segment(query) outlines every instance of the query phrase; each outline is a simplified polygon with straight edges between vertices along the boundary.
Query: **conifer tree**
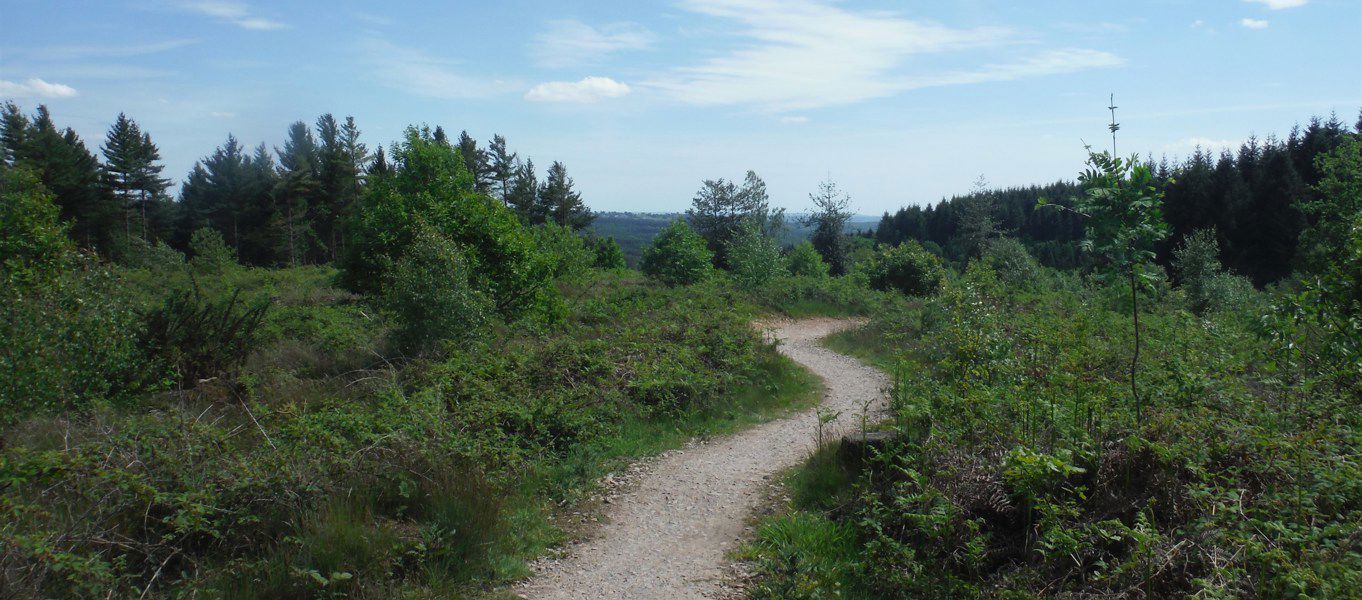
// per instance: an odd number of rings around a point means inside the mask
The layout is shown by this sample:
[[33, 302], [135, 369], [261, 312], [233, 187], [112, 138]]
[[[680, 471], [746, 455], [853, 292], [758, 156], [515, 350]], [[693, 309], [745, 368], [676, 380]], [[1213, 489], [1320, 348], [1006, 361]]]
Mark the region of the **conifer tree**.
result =
[[726, 257], [729, 244], [748, 222], [754, 223], [766, 234], [771, 234], [783, 217], [780, 210], [773, 214], [769, 208], [769, 200], [765, 184], [755, 172], [748, 170], [742, 186], [722, 179], [704, 181], [701, 188], [693, 199], [692, 206], [686, 213], [688, 222], [705, 240], [715, 258], [716, 265], [723, 267], [728, 265]]
[[279, 161], [279, 180], [275, 189], [276, 212], [275, 225], [283, 232], [280, 253], [287, 265], [294, 266], [305, 263], [316, 241], [309, 217], [309, 208], [320, 187], [318, 146], [310, 130], [304, 122], [298, 121], [291, 125], [284, 147], [276, 150]]
[[486, 152], [478, 147], [476, 140], [466, 130], [461, 132], [459, 140], [459, 149], [468, 173], [473, 177], [475, 191], [483, 193], [490, 192], [493, 179]]
[[16, 162], [34, 169], [45, 187], [50, 191], [61, 210], [62, 219], [70, 223], [70, 235], [81, 246], [107, 253], [113, 248], [118, 210], [115, 200], [103, 184], [101, 165], [73, 130], [58, 131], [46, 106], [39, 106], [16, 155]]
[[508, 152], [505, 138], [499, 134], [494, 136], [487, 153], [490, 176], [494, 182], [504, 204], [510, 206], [510, 195], [517, 172], [518, 157], [516, 153]]
[[567, 174], [565, 166], [560, 161], [554, 161], [547, 173], [547, 180], [539, 187], [539, 201], [543, 206], [549, 218], [560, 225], [579, 230], [590, 224], [594, 217], [582, 200], [580, 194], [573, 189], [573, 181]]
[[519, 215], [522, 221], [531, 224], [538, 224], [546, 221], [547, 214], [541, 211], [543, 207], [539, 201], [538, 196], [539, 187], [537, 181], [534, 164], [531, 159], [527, 159], [517, 170], [508, 202]]
[[819, 183], [818, 192], [809, 194], [813, 208], [803, 221], [806, 226], [812, 226], [814, 230], [810, 240], [824, 259], [832, 275], [841, 275], [847, 273], [847, 241], [843, 233], [847, 221], [850, 217], [850, 197], [839, 189], [835, 182], [829, 179]]

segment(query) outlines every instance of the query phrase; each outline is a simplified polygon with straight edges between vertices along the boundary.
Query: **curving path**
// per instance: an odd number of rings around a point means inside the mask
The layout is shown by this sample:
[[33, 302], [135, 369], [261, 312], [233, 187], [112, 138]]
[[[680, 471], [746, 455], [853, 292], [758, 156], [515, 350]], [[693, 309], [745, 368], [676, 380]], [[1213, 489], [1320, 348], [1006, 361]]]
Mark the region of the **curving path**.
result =
[[[739, 544], [749, 517], [764, 499], [772, 475], [805, 459], [813, 447], [817, 428], [817, 410], [812, 409], [666, 454], [648, 463], [629, 490], [606, 507], [605, 521], [588, 540], [571, 545], [563, 559], [543, 559], [535, 565], [535, 575], [515, 591], [532, 600], [617, 598], [640, 599], [716, 598], [725, 594], [723, 584], [731, 562], [725, 556]], [[859, 323], [849, 320], [811, 319], [770, 324], [768, 334], [780, 341], [779, 350], [823, 379], [827, 392], [819, 408], [842, 415], [828, 426], [834, 436], [860, 426], [862, 412], [883, 410], [888, 380], [881, 371], [817, 345], [820, 338]]]

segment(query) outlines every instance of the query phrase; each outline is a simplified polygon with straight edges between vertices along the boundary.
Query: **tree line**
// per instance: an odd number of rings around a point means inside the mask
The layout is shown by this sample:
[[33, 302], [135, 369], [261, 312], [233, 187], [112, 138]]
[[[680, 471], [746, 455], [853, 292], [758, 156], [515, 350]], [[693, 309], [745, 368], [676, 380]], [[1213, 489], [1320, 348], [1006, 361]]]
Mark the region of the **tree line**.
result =
[[[310, 126], [301, 120], [290, 125], [283, 146], [272, 148], [262, 142], [249, 150], [234, 136], [195, 163], [174, 199], [157, 144], [132, 118], [120, 113], [95, 154], [72, 129], [58, 127], [46, 106], [39, 106], [30, 117], [11, 101], [0, 110], [0, 167], [29, 169], [52, 194], [71, 237], [81, 247], [117, 261], [161, 242], [185, 251], [195, 231], [205, 228], [216, 230], [242, 263], [257, 266], [282, 266], [336, 262], [346, 253], [348, 223], [374, 178], [391, 174], [396, 168], [382, 147], [371, 153], [353, 117], [342, 120], [325, 113]], [[457, 152], [476, 192], [510, 207], [525, 224], [556, 223], [579, 231], [594, 219], [562, 162], [553, 162], [541, 181], [532, 160], [509, 150], [505, 137], [496, 134], [485, 148], [465, 131], [452, 141], [440, 126], [431, 135], [434, 142]]]
[[[1173, 253], [1187, 237], [1200, 230], [1213, 230], [1220, 247], [1220, 262], [1261, 286], [1282, 279], [1320, 250], [1301, 246], [1301, 235], [1313, 224], [1304, 207], [1318, 200], [1316, 188], [1322, 178], [1316, 159], [1341, 146], [1351, 136], [1362, 132], [1362, 118], [1352, 127], [1332, 115], [1329, 119], [1312, 118], [1306, 126], [1294, 128], [1286, 139], [1251, 137], [1235, 151], [1225, 150], [1217, 154], [1200, 148], [1183, 161], [1146, 159], [1152, 167], [1153, 184], [1163, 195], [1163, 210], [1171, 234], [1156, 246], [1156, 262], [1166, 266], [1172, 263]], [[876, 241], [893, 245], [912, 238], [947, 259], [966, 260], [978, 251], [980, 238], [1003, 235], [1019, 238], [1038, 259], [1050, 266], [1066, 269], [1085, 265], [1089, 259], [1077, 244], [1084, 236], [1082, 217], [1072, 211], [1039, 209], [1036, 202], [1043, 198], [1066, 207], [1083, 191], [1079, 183], [1060, 181], [1047, 185], [996, 189], [980, 188], [925, 207], [913, 206], [884, 214], [874, 234]]]

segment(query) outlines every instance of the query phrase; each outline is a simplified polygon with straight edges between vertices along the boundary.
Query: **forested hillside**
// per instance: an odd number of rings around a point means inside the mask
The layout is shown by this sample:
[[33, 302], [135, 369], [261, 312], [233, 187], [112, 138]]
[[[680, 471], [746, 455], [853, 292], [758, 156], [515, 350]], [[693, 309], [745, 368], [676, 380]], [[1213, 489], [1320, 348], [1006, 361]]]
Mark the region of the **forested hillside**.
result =
[[[1214, 230], [1221, 249], [1220, 259], [1230, 270], [1248, 276], [1258, 285], [1265, 285], [1287, 276], [1316, 250], [1299, 248], [1300, 236], [1312, 223], [1304, 207], [1318, 200], [1317, 187], [1322, 178], [1316, 161], [1345, 142], [1353, 128], [1334, 116], [1326, 119], [1315, 117], [1304, 127], [1295, 127], [1285, 139], [1251, 137], [1236, 151], [1213, 152], [1199, 148], [1189, 157], [1181, 161], [1145, 159], [1152, 166], [1155, 184], [1163, 194], [1163, 212], [1172, 234], [1157, 248], [1157, 263], [1171, 266], [1175, 248], [1189, 235], [1203, 229]], [[1075, 182], [1057, 182], [1049, 185], [993, 190], [978, 186], [969, 194], [952, 197], [934, 205], [907, 207], [882, 217], [874, 235], [879, 243], [895, 244], [910, 239], [925, 243], [950, 260], [961, 261], [976, 255], [980, 239], [999, 234], [1020, 239], [1043, 264], [1066, 269], [1087, 265], [1086, 258], [1076, 250], [1084, 234], [1082, 218], [1071, 212], [1038, 207], [1037, 200], [1044, 198], [1063, 205], [1082, 191]]]

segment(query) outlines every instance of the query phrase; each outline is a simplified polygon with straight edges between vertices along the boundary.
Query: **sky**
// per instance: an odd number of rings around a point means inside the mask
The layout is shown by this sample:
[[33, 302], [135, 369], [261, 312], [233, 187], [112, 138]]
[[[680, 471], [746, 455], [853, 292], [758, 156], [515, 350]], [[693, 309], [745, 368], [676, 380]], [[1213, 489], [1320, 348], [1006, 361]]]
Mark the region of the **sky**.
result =
[[851, 196], [854, 210], [868, 215], [966, 192], [981, 175], [995, 187], [1075, 178], [1084, 161], [1084, 142], [1107, 148], [1108, 97], [1116, 94], [1119, 153], [1185, 156], [1195, 147], [1234, 148], [1250, 135], [1286, 137], [1293, 125], [1330, 112], [1353, 124], [1362, 105], [1362, 0], [901, 1], [771, 0], [348, 2], [200, 0], [108, 0], [89, 2], [0, 0], [0, 101], [13, 100], [27, 112], [46, 103], [59, 125], [73, 127], [94, 151], [120, 111], [138, 121], [160, 147], [170, 177], [179, 179], [232, 133], [246, 145], [281, 145], [288, 124], [329, 113], [354, 116], [371, 148], [392, 143], [411, 123], [468, 131], [485, 144], [495, 132], [542, 169], [555, 159], [564, 162], [588, 204], [597, 211], [683, 211], [704, 179], [740, 179], [749, 168], [763, 176], [775, 205], [802, 211], [818, 182], [829, 177]]

